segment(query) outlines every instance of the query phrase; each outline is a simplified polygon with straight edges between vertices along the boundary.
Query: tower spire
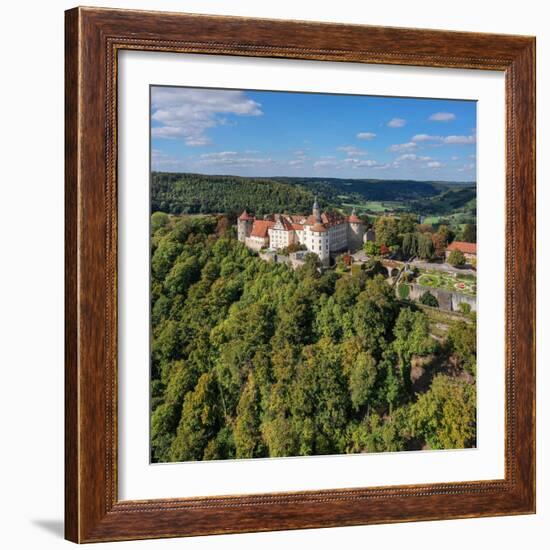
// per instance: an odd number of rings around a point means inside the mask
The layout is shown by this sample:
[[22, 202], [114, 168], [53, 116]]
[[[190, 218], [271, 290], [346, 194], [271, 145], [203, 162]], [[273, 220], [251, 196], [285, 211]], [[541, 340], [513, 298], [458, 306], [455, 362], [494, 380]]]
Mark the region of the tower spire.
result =
[[315, 195], [314, 203], [313, 206], [312, 213], [315, 218], [317, 222], [321, 223], [321, 214], [319, 206], [318, 201], [317, 195]]

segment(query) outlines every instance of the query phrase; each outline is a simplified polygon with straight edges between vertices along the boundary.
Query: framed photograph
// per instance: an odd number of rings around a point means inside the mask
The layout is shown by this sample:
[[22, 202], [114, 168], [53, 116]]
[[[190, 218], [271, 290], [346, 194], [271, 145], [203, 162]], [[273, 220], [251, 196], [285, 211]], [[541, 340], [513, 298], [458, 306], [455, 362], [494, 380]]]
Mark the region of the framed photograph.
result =
[[535, 41], [533, 37], [87, 8], [66, 11], [66, 538], [76, 543], [521, 514], [535, 512]]

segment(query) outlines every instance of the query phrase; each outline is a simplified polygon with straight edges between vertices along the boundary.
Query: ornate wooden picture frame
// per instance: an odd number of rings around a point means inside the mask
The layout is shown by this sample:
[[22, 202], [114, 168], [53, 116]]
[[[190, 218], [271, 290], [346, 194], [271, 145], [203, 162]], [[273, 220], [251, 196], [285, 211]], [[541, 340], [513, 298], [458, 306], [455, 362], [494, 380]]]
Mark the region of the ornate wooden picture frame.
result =
[[[535, 513], [535, 41], [533, 37], [210, 16], [82, 8], [66, 11], [66, 175], [66, 380], [65, 401], [66, 475], [65, 511], [66, 538], [79, 543], [90, 542], [444, 519]], [[506, 100], [506, 229], [505, 478], [465, 482], [226, 496], [134, 501], [119, 501], [117, 480], [117, 55], [123, 50], [224, 55], [501, 71], [505, 74]]]

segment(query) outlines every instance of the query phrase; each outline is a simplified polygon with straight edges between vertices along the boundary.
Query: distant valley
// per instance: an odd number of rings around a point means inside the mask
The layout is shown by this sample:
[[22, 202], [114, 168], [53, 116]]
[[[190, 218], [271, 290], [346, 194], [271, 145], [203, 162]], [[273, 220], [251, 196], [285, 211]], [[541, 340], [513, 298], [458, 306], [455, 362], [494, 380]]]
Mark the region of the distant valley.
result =
[[286, 177], [262, 178], [184, 173], [152, 172], [151, 201], [152, 212], [161, 211], [172, 214], [205, 214], [222, 212], [238, 214], [245, 208], [260, 215], [270, 212], [302, 213], [309, 210], [313, 198], [316, 194], [323, 207], [348, 212], [355, 207], [359, 214], [374, 216], [390, 213], [410, 212], [425, 218], [431, 224], [447, 223], [451, 225], [461, 225], [467, 223], [475, 223], [476, 213], [476, 182], [453, 182], [401, 180], [319, 178], [294, 178]]

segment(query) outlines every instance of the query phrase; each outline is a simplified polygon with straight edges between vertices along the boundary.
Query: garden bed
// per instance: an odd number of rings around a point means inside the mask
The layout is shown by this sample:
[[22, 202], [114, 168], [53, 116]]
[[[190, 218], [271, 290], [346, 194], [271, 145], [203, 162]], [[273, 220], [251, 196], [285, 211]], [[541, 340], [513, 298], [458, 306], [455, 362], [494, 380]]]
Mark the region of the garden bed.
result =
[[456, 292], [471, 296], [475, 296], [477, 291], [476, 278], [472, 275], [467, 274], [461, 275], [454, 275], [449, 273], [437, 272], [430, 272], [426, 271], [420, 273], [416, 280], [417, 284], [426, 287], [445, 290], [451, 292]]

